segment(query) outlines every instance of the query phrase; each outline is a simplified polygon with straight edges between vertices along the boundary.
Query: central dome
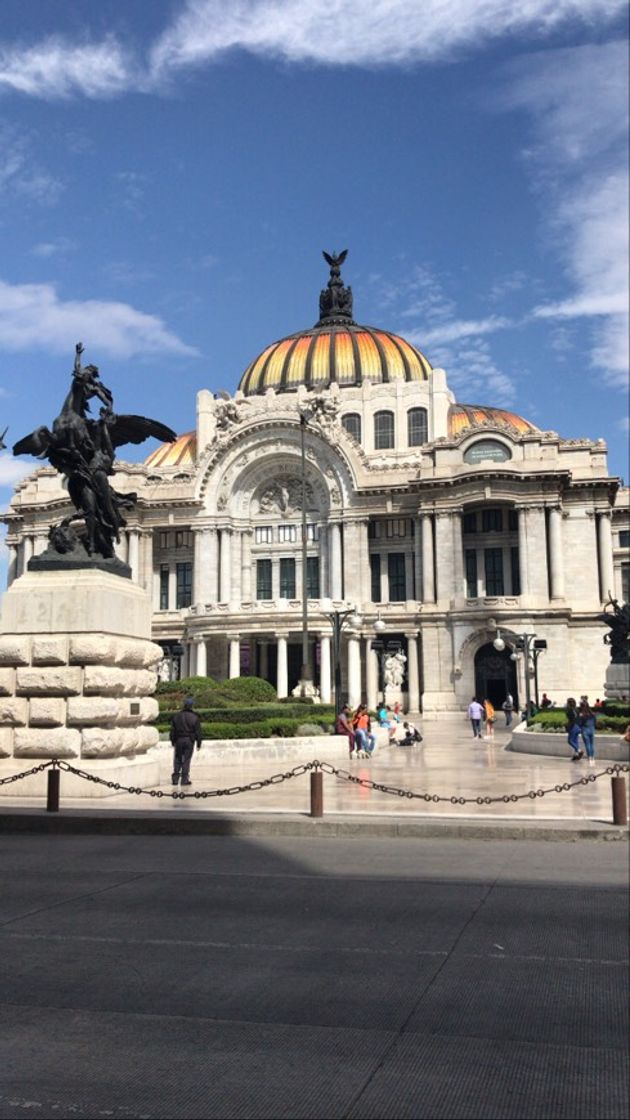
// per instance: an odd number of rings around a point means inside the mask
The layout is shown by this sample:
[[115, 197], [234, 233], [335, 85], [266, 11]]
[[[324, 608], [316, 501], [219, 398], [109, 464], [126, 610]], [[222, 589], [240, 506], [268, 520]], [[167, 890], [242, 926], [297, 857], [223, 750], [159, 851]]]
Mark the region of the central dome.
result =
[[385, 330], [359, 325], [352, 319], [352, 291], [344, 286], [340, 274], [340, 266], [346, 255], [345, 251], [340, 254], [324, 255], [330, 266], [330, 280], [320, 296], [320, 319], [314, 327], [288, 336], [268, 346], [247, 368], [238, 386], [245, 395], [261, 394], [271, 387], [278, 392], [295, 391], [301, 385], [322, 390], [335, 381], [341, 388], [359, 385], [366, 380], [377, 383], [401, 381], [426, 381], [431, 371], [431, 365], [421, 352], [401, 337]]

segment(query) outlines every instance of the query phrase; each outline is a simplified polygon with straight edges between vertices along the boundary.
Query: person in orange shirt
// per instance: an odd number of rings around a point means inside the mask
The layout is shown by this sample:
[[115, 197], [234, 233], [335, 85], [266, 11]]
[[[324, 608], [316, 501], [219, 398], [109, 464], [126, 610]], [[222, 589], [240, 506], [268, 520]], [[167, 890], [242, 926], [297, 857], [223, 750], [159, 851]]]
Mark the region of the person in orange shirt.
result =
[[372, 756], [376, 743], [376, 738], [370, 729], [370, 719], [367, 706], [361, 703], [356, 712], [353, 721], [353, 726], [355, 733], [356, 740], [357, 756], [362, 753], [364, 757]]
[[495, 707], [489, 699], [484, 699], [484, 706], [486, 738], [494, 739], [494, 723], [496, 718]]

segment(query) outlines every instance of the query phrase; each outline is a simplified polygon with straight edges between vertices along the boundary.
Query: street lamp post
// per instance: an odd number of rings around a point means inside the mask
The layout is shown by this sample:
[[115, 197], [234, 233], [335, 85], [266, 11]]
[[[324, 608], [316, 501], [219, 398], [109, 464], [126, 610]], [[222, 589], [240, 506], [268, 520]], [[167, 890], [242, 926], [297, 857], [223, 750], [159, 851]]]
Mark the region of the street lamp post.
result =
[[308, 686], [312, 686], [312, 676], [309, 655], [308, 624], [307, 552], [306, 490], [305, 428], [306, 430], [307, 420], [304, 414], [300, 412], [301, 460], [301, 479], [302, 509], [301, 525], [302, 531], [302, 652], [300, 682], [303, 696], [308, 693]]
[[329, 612], [324, 612], [326, 618], [330, 621], [332, 632], [334, 676], [334, 701], [335, 709], [339, 711], [341, 696], [341, 636], [344, 625], [351, 619], [350, 625], [357, 627], [360, 623], [353, 606], [344, 610], [336, 610]]
[[[524, 661], [525, 691], [526, 697], [525, 707], [526, 715], [529, 716], [531, 704], [531, 677], [534, 677], [535, 703], [537, 709], [539, 705], [538, 680], [537, 664], [539, 656], [547, 649], [547, 640], [537, 638], [535, 633], [524, 633], [516, 637], [514, 650], [510, 656], [512, 660], [517, 661], [522, 653]], [[498, 651], [505, 649], [505, 643], [499, 633], [493, 644], [494, 648]]]

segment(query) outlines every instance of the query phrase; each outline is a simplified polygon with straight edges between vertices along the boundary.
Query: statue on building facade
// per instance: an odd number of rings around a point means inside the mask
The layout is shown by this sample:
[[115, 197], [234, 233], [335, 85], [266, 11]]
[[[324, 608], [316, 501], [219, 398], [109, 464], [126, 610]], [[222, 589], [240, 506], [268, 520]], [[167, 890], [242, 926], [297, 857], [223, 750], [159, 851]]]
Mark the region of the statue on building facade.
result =
[[[81, 366], [82, 342], [75, 347], [75, 358], [71, 386], [51, 429], [43, 425], [13, 446], [13, 455], [29, 454], [48, 461], [67, 481], [68, 493], [76, 511], [50, 530], [48, 550], [28, 563], [34, 568], [100, 566], [113, 570], [127, 568], [115, 559], [114, 545], [120, 538], [120, 530], [127, 523], [123, 512], [132, 508], [136, 500], [136, 494], [121, 495], [110, 485], [109, 478], [114, 472], [115, 448], [130, 443], [140, 443], [152, 436], [164, 442], [174, 442], [177, 434], [161, 422], [134, 415], [117, 415], [113, 410], [112, 392], [101, 382], [98, 366]], [[97, 421], [89, 416], [89, 402], [96, 397], [103, 404]]]
[[598, 620], [610, 628], [609, 633], [603, 636], [604, 643], [610, 646], [611, 664], [630, 664], [630, 603], [626, 602], [621, 607], [618, 600], [613, 598], [609, 592], [609, 597], [605, 607], [612, 607], [612, 611], [605, 610], [602, 614], [597, 616]]
[[401, 651], [387, 655], [384, 664], [384, 682], [386, 686], [397, 688], [401, 688], [404, 680], [406, 660], [407, 661], [406, 655]]
[[330, 321], [353, 322], [353, 299], [351, 287], [344, 285], [340, 272], [340, 268], [347, 256], [347, 249], [341, 252], [329, 254], [323, 250], [323, 255], [330, 267], [330, 278], [326, 288], [321, 291], [319, 304], [320, 316], [319, 323]]

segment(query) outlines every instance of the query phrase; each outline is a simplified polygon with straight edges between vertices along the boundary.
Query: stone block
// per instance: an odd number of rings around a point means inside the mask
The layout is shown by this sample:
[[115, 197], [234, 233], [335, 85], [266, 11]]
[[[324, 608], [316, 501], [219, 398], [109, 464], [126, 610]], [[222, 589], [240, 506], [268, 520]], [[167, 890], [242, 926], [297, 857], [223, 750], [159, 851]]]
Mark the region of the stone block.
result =
[[15, 693], [15, 684], [16, 676], [15, 669], [4, 667], [0, 669], [0, 696], [13, 696]]
[[132, 757], [143, 750], [139, 734], [139, 729], [131, 728], [126, 728], [123, 732], [123, 741], [120, 753], [126, 757]]
[[155, 667], [164, 656], [162, 648], [155, 643], [146, 640], [120, 639], [117, 644], [116, 664], [122, 667], [139, 669]]
[[82, 670], [77, 667], [53, 667], [49, 668], [19, 668], [17, 671], [16, 690], [19, 695], [49, 695], [53, 696], [76, 695], [81, 693], [82, 679]]
[[143, 753], [159, 744], [159, 733], [156, 727], [144, 725], [137, 728], [137, 741], [138, 739], [137, 753]]
[[121, 756], [124, 745], [124, 733], [121, 729], [103, 728], [84, 728], [81, 734], [81, 758], [108, 758]]
[[8, 727], [0, 727], [0, 758], [10, 757], [13, 752], [13, 747], [14, 733], [12, 728]]
[[83, 689], [84, 695], [120, 696], [128, 693], [130, 686], [130, 679], [135, 676], [135, 670], [126, 670], [115, 667], [95, 665], [85, 666]]
[[14, 733], [14, 756], [25, 758], [75, 758], [79, 757], [81, 742], [81, 736], [79, 730], [60, 727], [56, 728], [17, 728]]
[[71, 664], [88, 665], [92, 664], [115, 665], [118, 642], [114, 637], [93, 633], [75, 635], [70, 638], [69, 659]]
[[28, 721], [28, 700], [17, 697], [2, 697], [0, 700], [0, 725], [5, 726], [25, 726]]
[[150, 723], [157, 719], [159, 712], [159, 705], [157, 700], [153, 697], [145, 696], [140, 700], [141, 710], [141, 720], [143, 724]]
[[146, 591], [133, 582], [105, 572], [86, 570], [75, 570], [67, 572], [27, 572], [13, 583], [4, 596], [2, 609], [5, 632], [13, 634], [59, 634], [80, 635], [85, 633], [87, 619], [92, 633], [108, 635], [149, 638], [151, 631], [151, 600]]
[[32, 698], [29, 703], [29, 726], [44, 727], [66, 726], [66, 699], [59, 697], [42, 696]]
[[30, 664], [30, 650], [31, 640], [29, 636], [15, 635], [5, 635], [0, 638], [0, 666], [24, 666]]
[[73, 697], [68, 700], [67, 715], [68, 725], [91, 726], [112, 726], [119, 722], [119, 702], [115, 697], [102, 696], [93, 696]]
[[68, 661], [68, 639], [60, 636], [39, 636], [33, 636], [31, 654], [32, 665], [65, 665]]

